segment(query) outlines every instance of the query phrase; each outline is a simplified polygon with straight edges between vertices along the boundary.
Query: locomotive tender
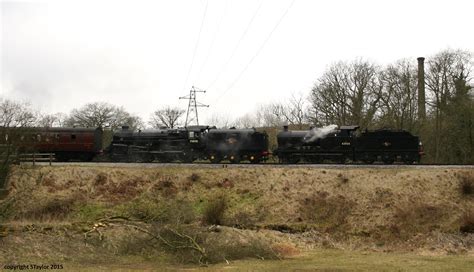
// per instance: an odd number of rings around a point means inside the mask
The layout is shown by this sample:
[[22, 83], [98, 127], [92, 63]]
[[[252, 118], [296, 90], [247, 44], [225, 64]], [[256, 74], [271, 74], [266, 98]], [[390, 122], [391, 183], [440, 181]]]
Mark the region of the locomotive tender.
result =
[[[270, 157], [268, 135], [264, 132], [259, 132], [254, 129], [219, 129], [207, 126], [190, 126], [185, 128], [146, 130], [132, 131], [127, 126], [113, 133], [110, 144], [106, 143], [104, 130], [100, 128], [32, 128], [17, 130], [3, 131], [2, 139], [7, 142], [16, 137], [16, 145], [29, 152], [54, 153], [57, 161], [90, 161], [96, 158], [101, 161], [132, 162], [191, 162], [198, 160], [219, 163], [223, 161], [238, 163], [245, 161], [252, 163], [263, 163]], [[339, 126], [332, 125], [324, 128], [317, 128], [310, 130], [288, 130], [287, 125], [277, 136], [277, 148], [273, 153], [281, 163], [291, 164], [300, 162], [313, 163], [333, 162], [337, 163], [362, 162], [369, 164], [378, 161], [388, 164], [398, 161], [408, 164], [419, 163], [423, 151], [419, 138], [406, 131], [397, 131], [386, 129], [371, 131], [358, 131], [359, 126]]]

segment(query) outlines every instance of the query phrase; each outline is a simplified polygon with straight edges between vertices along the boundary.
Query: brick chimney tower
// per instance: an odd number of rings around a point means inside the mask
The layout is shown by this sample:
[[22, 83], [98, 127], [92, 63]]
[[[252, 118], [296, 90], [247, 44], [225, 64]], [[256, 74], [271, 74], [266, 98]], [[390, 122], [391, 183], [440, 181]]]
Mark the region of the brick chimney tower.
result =
[[418, 117], [420, 121], [424, 121], [426, 117], [425, 100], [425, 81], [424, 62], [425, 58], [423, 57], [419, 57], [418, 59], [417, 57], [418, 63]]

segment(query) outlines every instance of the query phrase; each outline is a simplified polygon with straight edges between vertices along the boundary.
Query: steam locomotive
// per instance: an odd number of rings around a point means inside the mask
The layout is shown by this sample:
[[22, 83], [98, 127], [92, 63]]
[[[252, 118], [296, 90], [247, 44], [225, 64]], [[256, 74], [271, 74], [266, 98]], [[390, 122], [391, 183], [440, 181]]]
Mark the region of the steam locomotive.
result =
[[134, 132], [125, 127], [121, 130], [114, 133], [112, 141], [106, 153], [109, 155], [112, 161], [145, 162], [171, 162], [175, 161], [191, 163], [196, 160], [208, 160], [213, 163], [218, 163], [223, 160], [227, 160], [231, 163], [239, 163], [242, 161], [247, 161], [253, 163], [259, 163], [268, 159], [268, 137], [266, 133], [258, 132], [254, 129], [216, 129], [215, 127], [203, 126], [190, 126], [185, 128], [172, 129], [166, 128], [155, 130], [146, 130]]
[[[92, 129], [86, 128], [30, 128], [19, 134], [12, 130], [3, 130], [0, 139], [10, 143], [15, 139], [17, 145], [22, 149], [42, 153], [54, 153], [57, 161], [90, 161], [95, 160], [121, 162], [185, 162], [190, 163], [197, 160], [219, 163], [225, 161], [232, 163], [248, 162], [253, 163], [261, 163], [267, 161], [272, 154], [269, 151], [269, 141], [267, 133], [251, 129], [219, 129], [207, 126], [190, 126], [185, 128], [148, 130], [133, 131], [127, 127], [115, 132], [108, 131], [101, 128]], [[422, 154], [422, 146], [419, 138], [406, 131], [395, 131], [387, 129], [360, 132], [358, 126], [331, 126], [309, 130], [291, 131], [286, 126], [277, 136], [277, 147], [273, 152], [280, 163], [289, 164], [302, 162], [309, 163], [336, 162], [334, 163], [361, 162], [369, 164], [379, 160], [387, 165], [397, 161], [409, 164], [419, 162]]]
[[419, 163], [423, 152], [422, 145], [418, 137], [414, 136], [408, 132], [403, 130], [397, 131], [386, 129], [371, 131], [366, 130], [358, 134], [359, 126], [342, 126], [338, 129], [334, 126], [330, 126], [323, 128], [315, 128], [308, 131], [289, 131], [286, 125], [283, 131], [277, 135], [278, 148], [274, 151], [274, 155], [278, 156], [280, 163], [297, 163], [299, 162], [320, 163], [324, 161], [330, 161], [340, 163], [344, 163], [348, 161], [355, 162], [363, 162], [367, 164], [371, 164], [376, 161], [380, 161], [386, 164], [391, 164], [397, 161], [407, 164], [411, 164], [415, 162]]

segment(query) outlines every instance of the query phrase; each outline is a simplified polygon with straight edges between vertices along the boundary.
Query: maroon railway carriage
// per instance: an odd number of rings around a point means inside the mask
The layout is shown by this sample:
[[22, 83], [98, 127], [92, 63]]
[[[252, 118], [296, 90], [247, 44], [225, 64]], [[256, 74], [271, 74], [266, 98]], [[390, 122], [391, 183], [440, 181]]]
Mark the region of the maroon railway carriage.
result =
[[35, 131], [35, 151], [42, 153], [54, 153], [57, 161], [67, 161], [71, 160], [90, 161], [94, 158], [95, 155], [102, 152], [102, 134], [103, 132], [101, 128], [42, 128]]
[[68, 161], [73, 160], [86, 161], [90, 161], [98, 154], [102, 152], [102, 138], [103, 132], [102, 128], [52, 128], [46, 127], [44, 128], [22, 128], [9, 131], [10, 137], [7, 135], [3, 136], [9, 142], [14, 142], [23, 153], [54, 153], [57, 161]]

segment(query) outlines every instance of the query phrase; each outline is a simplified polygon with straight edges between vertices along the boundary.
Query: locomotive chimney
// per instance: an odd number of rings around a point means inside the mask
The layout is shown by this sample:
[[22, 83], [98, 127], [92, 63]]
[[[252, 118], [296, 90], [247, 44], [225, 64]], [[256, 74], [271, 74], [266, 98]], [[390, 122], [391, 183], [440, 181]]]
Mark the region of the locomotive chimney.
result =
[[425, 120], [426, 115], [425, 104], [425, 79], [424, 66], [424, 62], [425, 58], [423, 57], [419, 57], [418, 59], [417, 57], [418, 63], [418, 117], [421, 121]]
[[286, 126], [283, 126], [283, 129], [286, 133], [288, 130], [288, 125], [284, 125]]

